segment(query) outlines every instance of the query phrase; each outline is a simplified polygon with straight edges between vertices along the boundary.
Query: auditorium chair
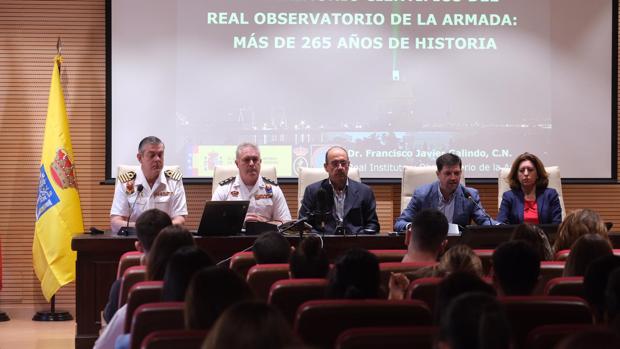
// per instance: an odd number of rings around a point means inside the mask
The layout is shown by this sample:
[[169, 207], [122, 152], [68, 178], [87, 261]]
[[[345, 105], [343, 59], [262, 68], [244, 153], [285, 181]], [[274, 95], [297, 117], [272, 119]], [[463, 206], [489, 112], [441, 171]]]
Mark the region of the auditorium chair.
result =
[[385, 262], [401, 262], [403, 258], [407, 251], [406, 249], [391, 250], [385, 249], [373, 249], [368, 251], [375, 255], [378, 259], [380, 263]]
[[550, 296], [571, 296], [580, 297], [585, 299], [583, 284], [583, 278], [581, 275], [576, 277], [562, 277], [554, 278], [548, 281], [546, 285], [544, 290], [544, 294]]
[[[548, 175], [549, 182], [547, 187], [555, 189], [558, 193], [561, 206], [562, 210], [562, 220], [566, 216], [565, 207], [563, 199], [562, 187], [561, 180], [560, 170], [559, 166], [553, 166], [549, 167], [544, 167]], [[498, 180], [498, 208], [500, 207], [503, 193], [511, 189], [508, 182], [508, 176], [511, 168], [504, 168], [500, 170]]]
[[[401, 184], [401, 196], [400, 213], [406, 208], [410, 201], [416, 188], [437, 181], [437, 177], [436, 173], [437, 169], [435, 166], [403, 166], [403, 170]], [[460, 184], [465, 185], [465, 179], [464, 174], [462, 171], [460, 180]]]
[[540, 275], [539, 280], [533, 294], [538, 295], [544, 294], [544, 289], [548, 281], [554, 278], [562, 277], [564, 269], [565, 263], [564, 261], [541, 261], [540, 270]]
[[587, 324], [561, 324], [559, 325], [545, 325], [537, 327], [531, 331], [527, 335], [525, 347], [529, 349], [543, 349], [554, 348], [565, 338], [573, 334], [593, 330], [604, 329], [607, 327]]
[[333, 348], [340, 333], [352, 328], [398, 326], [431, 326], [432, 318], [429, 308], [422, 301], [408, 300], [397, 301], [393, 300], [372, 300], [319, 300], [306, 302], [300, 306], [297, 312], [294, 328], [299, 337], [307, 345], [319, 348]]
[[200, 349], [203, 342], [207, 335], [208, 331], [204, 330], [191, 330], [181, 329], [179, 330], [165, 330], [152, 332], [145, 337], [141, 344], [141, 349], [168, 349], [172, 348], [181, 349]]
[[[306, 187], [311, 184], [324, 179], [328, 178], [328, 175], [324, 168], [320, 168], [300, 167], [298, 170], [298, 200], [299, 208], [303, 207], [301, 205]], [[353, 180], [360, 182], [361, 180], [359, 170], [355, 168], [350, 167], [348, 173], [348, 177]]]
[[143, 304], [160, 302], [163, 288], [163, 281], [143, 281], [137, 283], [130, 289], [127, 301], [127, 305], [125, 322], [124, 333], [130, 333], [132, 318], [135, 311], [139, 306]]
[[405, 273], [414, 271], [418, 269], [435, 265], [437, 263], [427, 262], [408, 262], [404, 263], [400, 262], [385, 262], [379, 264], [380, 272], [380, 284], [383, 290], [388, 290], [388, 286], [389, 280], [391, 273]]
[[257, 264], [250, 268], [247, 275], [247, 282], [257, 298], [264, 301], [267, 301], [271, 287], [276, 281], [290, 278], [289, 277], [289, 265], [284, 263], [280, 264]]
[[336, 341], [336, 349], [365, 349], [388, 348], [404, 348], [427, 349], [433, 349], [435, 338], [438, 333], [438, 328], [434, 326], [411, 326], [407, 327], [384, 327], [354, 328], [346, 330], [339, 335]]
[[483, 269], [483, 275], [490, 275], [491, 270], [492, 266], [492, 256], [495, 250], [491, 249], [473, 249], [473, 251], [480, 259], [482, 263]]
[[408, 289], [406, 295], [406, 299], [415, 299], [423, 301], [429, 308], [433, 313], [435, 304], [436, 298], [437, 289], [439, 284], [442, 280], [442, 278], [436, 277], [425, 277], [414, 280], [409, 284]]
[[123, 275], [126, 269], [130, 267], [140, 265], [141, 259], [144, 254], [138, 251], [129, 251], [122, 254], [119, 260], [117, 271], [117, 279], [120, 279]]
[[[570, 253], [570, 249], [564, 249], [566, 250], [561, 250], [555, 253], [554, 258], [554, 260], [559, 261], [566, 261]], [[613, 249], [612, 251], [614, 255], [619, 256], [620, 256], [620, 249]]]
[[[213, 170], [212, 193], [215, 193], [218, 187], [220, 182], [230, 177], [237, 176], [238, 172], [238, 169], [236, 165], [232, 164], [233, 165], [216, 165]], [[260, 175], [269, 179], [277, 183], [277, 178], [276, 167], [272, 165], [261, 165]]]
[[324, 299], [327, 285], [327, 279], [313, 279], [290, 279], [278, 280], [272, 285], [269, 294], [268, 303], [279, 309], [292, 326], [293, 325], [298, 307], [306, 301]]
[[253, 252], [236, 252], [231, 258], [229, 268], [234, 271], [244, 279], [246, 279], [248, 271], [252, 266], [256, 265], [256, 260], [255, 260]]
[[593, 324], [593, 315], [587, 302], [579, 297], [555, 296], [507, 296], [498, 298], [506, 312], [507, 317], [512, 327], [514, 337], [520, 348], [525, 348], [525, 343], [528, 333], [538, 326], [556, 324]]
[[141, 305], [135, 310], [132, 320], [131, 329], [131, 340], [130, 349], [139, 349], [142, 342], [145, 337], [152, 332], [163, 330], [177, 330], [184, 329], [184, 302], [160, 302], [158, 303], [149, 303]]
[[146, 267], [142, 265], [130, 267], [126, 269], [121, 280], [118, 308], [122, 307], [126, 303], [129, 292], [132, 286], [139, 282], [146, 280]]

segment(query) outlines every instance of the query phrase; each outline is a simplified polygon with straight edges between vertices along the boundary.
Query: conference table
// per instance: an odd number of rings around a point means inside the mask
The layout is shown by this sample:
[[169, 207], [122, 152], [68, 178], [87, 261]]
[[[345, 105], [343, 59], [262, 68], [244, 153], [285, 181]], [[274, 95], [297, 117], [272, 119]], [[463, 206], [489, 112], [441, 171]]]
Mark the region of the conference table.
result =
[[[135, 250], [134, 244], [136, 240], [135, 236], [119, 236], [108, 232], [99, 235], [83, 234], [73, 237], [71, 248], [77, 252], [76, 271], [76, 326], [75, 349], [91, 348], [98, 336], [101, 325], [101, 313], [107, 301], [109, 289], [116, 277], [117, 267], [120, 256], [126, 252]], [[405, 249], [403, 234], [392, 234], [374, 235], [330, 235], [323, 236], [324, 246], [331, 261], [352, 247], [360, 247], [368, 249]], [[493, 227], [477, 226], [464, 230], [461, 236], [448, 236], [449, 246], [460, 243], [465, 243], [473, 248], [492, 249], [502, 242], [508, 240], [513, 227], [504, 225]], [[210, 237], [196, 236], [196, 243], [211, 255], [214, 260], [220, 261], [252, 246], [255, 236], [214, 236]], [[543, 228], [552, 242], [558, 226], [547, 226]], [[620, 234], [610, 234], [614, 247], [620, 247]], [[296, 246], [300, 239], [299, 235], [287, 236], [292, 245]]]

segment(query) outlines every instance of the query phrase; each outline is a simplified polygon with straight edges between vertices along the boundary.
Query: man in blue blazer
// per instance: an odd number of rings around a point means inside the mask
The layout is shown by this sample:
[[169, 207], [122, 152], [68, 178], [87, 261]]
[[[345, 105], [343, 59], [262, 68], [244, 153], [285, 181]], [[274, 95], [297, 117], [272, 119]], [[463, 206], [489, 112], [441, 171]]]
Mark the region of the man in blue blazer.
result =
[[335, 146], [328, 149], [326, 153], [324, 168], [328, 174], [328, 179], [316, 182], [306, 187], [299, 214], [299, 218], [307, 217], [315, 232], [330, 234], [373, 234], [378, 233], [380, 228], [376, 211], [376, 203], [374, 194], [369, 186], [348, 178], [348, 172], [350, 163], [347, 152], [343, 147]]
[[394, 227], [395, 231], [403, 231], [407, 230], [417, 213], [423, 209], [430, 208], [438, 209], [445, 215], [449, 222], [463, 226], [469, 225], [472, 219], [479, 225], [492, 225], [497, 223], [486, 214], [481, 205], [478, 190], [460, 185], [460, 180], [462, 172], [462, 161], [456, 154], [446, 153], [439, 157], [436, 161], [438, 180], [430, 184], [423, 185], [415, 190], [412, 198], [407, 207], [396, 221]]

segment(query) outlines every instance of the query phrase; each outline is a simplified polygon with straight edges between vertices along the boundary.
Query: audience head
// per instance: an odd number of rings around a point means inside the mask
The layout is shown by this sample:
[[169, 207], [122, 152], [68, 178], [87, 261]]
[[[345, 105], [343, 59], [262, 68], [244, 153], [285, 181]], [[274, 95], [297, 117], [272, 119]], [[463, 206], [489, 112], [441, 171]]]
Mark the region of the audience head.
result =
[[539, 254], [541, 261], [553, 260], [553, 251], [548, 240], [547, 236], [542, 229], [535, 225], [524, 223], [516, 227], [511, 236], [510, 240], [521, 240], [530, 244]]
[[608, 234], [606, 226], [599, 216], [595, 211], [588, 209], [578, 209], [568, 214], [559, 227], [556, 239], [553, 246], [555, 252], [566, 249], [569, 249], [578, 238], [589, 233], [602, 235], [606, 239], [608, 239]]
[[196, 246], [184, 246], [175, 251], [168, 262], [163, 279], [164, 283], [162, 293], [162, 301], [173, 302], [181, 302], [185, 300], [186, 290], [191, 279], [196, 272], [201, 269], [213, 265], [211, 257], [203, 250]]
[[536, 250], [527, 243], [523, 241], [509, 241], [502, 244], [495, 249], [492, 257], [494, 276], [493, 274], [494, 281], [503, 295], [530, 295], [533, 291], [539, 278], [540, 270], [540, 258]]
[[257, 264], [288, 263], [291, 250], [290, 242], [281, 234], [276, 232], [268, 232], [262, 234], [256, 239], [252, 249]]
[[263, 349], [281, 349], [290, 347], [295, 341], [291, 328], [283, 316], [277, 309], [270, 305], [260, 302], [242, 302], [227, 309], [217, 321], [204, 342], [202, 348], [205, 349], [244, 349], [248, 348]]
[[548, 179], [548, 175], [542, 162], [538, 157], [532, 154], [526, 152], [521, 154], [513, 161], [508, 177], [509, 184], [512, 189], [519, 189], [522, 185], [519, 175], [522, 169], [526, 169], [531, 170], [529, 175], [535, 182], [536, 189], [542, 190], [547, 188], [549, 180]]
[[563, 276], [584, 276], [587, 268], [591, 262], [599, 257], [613, 254], [612, 248], [608, 240], [596, 234], [586, 234], [576, 240], [572, 246], [564, 268]]
[[481, 277], [483, 276], [483, 268], [481, 260], [469, 246], [461, 244], [454, 246], [447, 250], [445, 254], [440, 258], [439, 265], [440, 268], [444, 273], [449, 274], [455, 272], [466, 272]]
[[606, 305], [606, 309], [607, 321], [611, 324], [613, 324], [616, 330], [620, 329], [619, 324], [620, 326], [620, 267], [613, 270], [609, 275], [605, 291]]
[[164, 275], [169, 259], [176, 250], [184, 246], [195, 246], [195, 242], [190, 232], [181, 226], [177, 225], [173, 225], [165, 228], [158, 234], [153, 244], [151, 251], [147, 257], [146, 276], [147, 280], [163, 280]]
[[297, 247], [292, 253], [290, 257], [289, 267], [291, 276], [293, 278], [325, 278], [329, 270], [329, 261], [326, 252], [322, 246], [322, 240], [317, 236], [308, 236], [302, 240]]
[[613, 270], [620, 267], [620, 257], [612, 255], [598, 258], [591, 263], [587, 269], [585, 274], [583, 283], [584, 291], [584, 295], [591, 307], [598, 322], [602, 321], [605, 310], [605, 290], [607, 286], [608, 278]]
[[445, 245], [449, 224], [444, 214], [440, 211], [436, 209], [423, 209], [413, 219], [410, 232], [408, 231], [404, 241], [408, 246], [409, 251], [420, 251], [435, 254], [436, 256], [440, 254]]
[[466, 293], [477, 292], [495, 296], [496, 292], [492, 285], [489, 284], [474, 274], [465, 272], [455, 272], [442, 279], [437, 288], [435, 307], [435, 315], [436, 323], [444, 315], [450, 302], [458, 296]]
[[338, 299], [356, 299], [379, 298], [379, 286], [380, 282], [379, 263], [377, 257], [365, 249], [357, 248], [352, 248], [339, 258], [330, 273], [327, 289], [327, 298]]
[[253, 299], [254, 296], [247, 283], [235, 272], [227, 268], [213, 266], [198, 271], [191, 280], [190, 284], [187, 291], [185, 309], [185, 323], [187, 329], [210, 329], [218, 318], [228, 307], [242, 301]]
[[146, 254], [150, 251], [156, 237], [163, 228], [172, 225], [172, 220], [168, 214], [158, 209], [149, 209], [141, 214], [137, 219], [135, 225], [137, 238], [136, 247], [137, 250], [142, 251]]
[[490, 348], [496, 349], [511, 348], [511, 334], [509, 322], [501, 305], [494, 296], [483, 293], [466, 293], [455, 298], [449, 305], [445, 314], [441, 319], [440, 324], [438, 348], [463, 349]]

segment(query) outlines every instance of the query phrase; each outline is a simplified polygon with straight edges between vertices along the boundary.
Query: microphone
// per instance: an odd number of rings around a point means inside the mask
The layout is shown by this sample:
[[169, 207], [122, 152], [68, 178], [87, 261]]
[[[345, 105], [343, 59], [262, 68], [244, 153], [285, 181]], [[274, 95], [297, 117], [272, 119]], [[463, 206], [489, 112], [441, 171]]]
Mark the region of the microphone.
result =
[[464, 186], [460, 186], [464, 196], [467, 199], [473, 203], [477, 209], [481, 210], [486, 217], [487, 217], [489, 221], [489, 225], [493, 225], [493, 221], [489, 214], [484, 210], [484, 208], [475, 201], [471, 195], [472, 194], [468, 192]]
[[130, 203], [130, 211], [129, 215], [127, 219], [127, 225], [119, 230], [118, 235], [126, 236], [130, 236], [131, 230], [129, 227], [131, 215], [136, 204], [141, 194], [144, 189], [144, 187], [142, 184], [138, 184], [136, 187], [137, 194], [136, 199], [133, 204], [132, 206]]

